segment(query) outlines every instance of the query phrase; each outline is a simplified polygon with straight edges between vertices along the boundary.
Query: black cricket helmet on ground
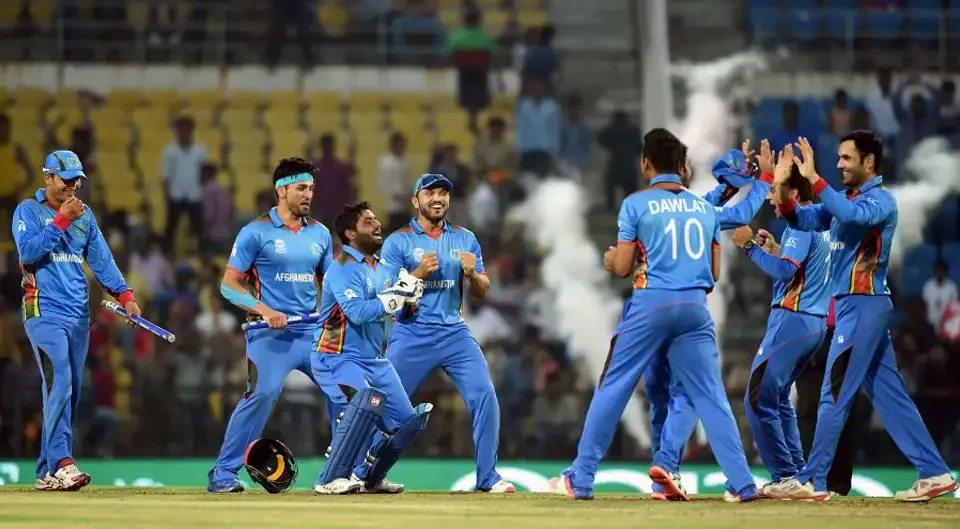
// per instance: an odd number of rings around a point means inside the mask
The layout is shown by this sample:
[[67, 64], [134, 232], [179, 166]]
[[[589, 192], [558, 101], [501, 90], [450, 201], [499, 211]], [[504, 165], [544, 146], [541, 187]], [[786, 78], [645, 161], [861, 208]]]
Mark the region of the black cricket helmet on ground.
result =
[[261, 485], [268, 493], [275, 494], [282, 493], [293, 487], [298, 473], [298, 467], [296, 459], [291, 450], [279, 440], [273, 438], [265, 437], [256, 440], [249, 445], [244, 456], [244, 465], [252, 480]]

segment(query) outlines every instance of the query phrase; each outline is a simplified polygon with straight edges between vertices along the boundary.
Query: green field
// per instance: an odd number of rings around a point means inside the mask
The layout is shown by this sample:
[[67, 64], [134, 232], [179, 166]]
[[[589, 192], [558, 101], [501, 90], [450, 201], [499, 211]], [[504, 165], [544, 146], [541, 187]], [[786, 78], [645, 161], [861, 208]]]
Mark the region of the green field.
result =
[[696, 528], [759, 527], [771, 529], [827, 528], [874, 529], [960, 526], [960, 500], [944, 499], [925, 504], [899, 504], [890, 499], [836, 498], [822, 505], [765, 500], [747, 504], [727, 504], [716, 496], [701, 496], [688, 503], [653, 502], [640, 495], [602, 495], [592, 502], [574, 502], [564, 497], [530, 493], [494, 496], [469, 493], [407, 493], [397, 496], [366, 496], [322, 497], [299, 491], [277, 496], [258, 491], [226, 496], [211, 495], [197, 489], [88, 488], [76, 493], [39, 492], [20, 487], [0, 487], [0, 526], [4, 529], [48, 528], [58, 526], [105, 529], [273, 528], [481, 529], [635, 528], [639, 527]]

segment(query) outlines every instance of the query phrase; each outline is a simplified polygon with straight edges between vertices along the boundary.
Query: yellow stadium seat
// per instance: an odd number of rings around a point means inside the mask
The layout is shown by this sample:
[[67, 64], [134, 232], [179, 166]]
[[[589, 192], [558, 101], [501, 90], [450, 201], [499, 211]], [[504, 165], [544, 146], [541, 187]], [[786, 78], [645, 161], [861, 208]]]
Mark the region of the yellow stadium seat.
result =
[[252, 109], [264, 104], [267, 100], [267, 95], [262, 92], [236, 91], [229, 94], [228, 101], [231, 108], [238, 109]]
[[223, 125], [233, 133], [242, 133], [246, 131], [254, 130], [256, 124], [255, 119], [256, 115], [253, 109], [236, 107], [232, 106], [226, 108], [221, 117]]
[[510, 15], [506, 12], [498, 9], [492, 9], [484, 12], [482, 20], [482, 25], [485, 31], [495, 37], [500, 35], [507, 27]]
[[295, 129], [299, 129], [299, 114], [296, 108], [284, 107], [272, 107], [265, 113], [265, 123], [270, 132], [274, 135], [281, 131]]
[[219, 166], [222, 161], [221, 156], [222, 137], [220, 129], [210, 128], [198, 128], [195, 134], [196, 142], [204, 146], [207, 152], [210, 162]]
[[206, 109], [210, 112], [221, 103], [226, 101], [224, 94], [216, 90], [202, 90], [198, 91], [192, 91], [185, 94], [184, 98], [189, 107], [196, 109]]
[[20, 89], [13, 94], [16, 100], [17, 106], [21, 105], [34, 108], [39, 107], [44, 104], [52, 98], [53, 94], [43, 90], [37, 89]]
[[122, 108], [136, 108], [142, 106], [146, 101], [146, 95], [140, 91], [130, 91], [114, 90], [109, 93], [107, 97], [108, 104]]
[[369, 134], [382, 134], [385, 129], [385, 125], [383, 116], [381, 112], [363, 112], [361, 113], [351, 112], [350, 117], [350, 129], [356, 134], [361, 136]]
[[184, 95], [178, 91], [171, 91], [167, 90], [159, 91], [145, 92], [148, 103], [155, 108], [158, 108], [166, 110], [177, 107], [185, 103], [185, 99]]
[[438, 14], [440, 20], [450, 33], [451, 32], [461, 27], [463, 15], [459, 9], [443, 9]]
[[348, 95], [349, 106], [351, 112], [366, 112], [379, 111], [386, 101], [384, 95], [380, 93], [360, 92], [353, 92]]
[[458, 103], [455, 96], [443, 94], [430, 94], [425, 103], [436, 112], [441, 112], [459, 110]]
[[349, 21], [350, 17], [349, 11], [339, 6], [332, 6], [322, 5], [317, 11], [317, 15], [321, 25], [325, 33], [331, 36], [340, 36], [344, 34], [346, 29], [346, 25]]
[[548, 22], [548, 16], [546, 11], [540, 9], [538, 10], [522, 11], [518, 13], [518, 23], [523, 28], [545, 26]]
[[424, 96], [416, 93], [408, 94], [398, 93], [396, 94], [388, 94], [384, 96], [384, 100], [388, 105], [392, 113], [406, 112], [413, 113], [422, 112], [424, 109]]
[[298, 92], [270, 92], [267, 101], [271, 109], [289, 109], [296, 110], [304, 100], [303, 96]]
[[459, 133], [468, 129], [468, 115], [464, 112], [460, 111], [458, 112], [445, 112], [436, 114], [436, 123], [437, 129], [441, 137], [448, 137]]
[[107, 151], [113, 151], [122, 152], [129, 148], [131, 142], [131, 138], [129, 128], [125, 126], [95, 126], [97, 146], [100, 152]]
[[291, 157], [306, 157], [308, 137], [304, 131], [297, 129], [283, 129], [278, 132], [275, 132], [272, 137], [273, 144], [272, 159], [267, 161], [271, 163], [276, 163], [279, 159]]

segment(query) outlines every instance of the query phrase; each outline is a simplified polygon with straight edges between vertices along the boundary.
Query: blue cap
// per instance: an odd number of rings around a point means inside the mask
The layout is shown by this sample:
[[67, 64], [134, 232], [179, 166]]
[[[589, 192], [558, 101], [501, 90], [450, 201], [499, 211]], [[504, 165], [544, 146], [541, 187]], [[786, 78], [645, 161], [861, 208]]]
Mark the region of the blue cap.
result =
[[87, 178], [83, 170], [82, 164], [79, 158], [74, 152], [67, 150], [60, 150], [50, 153], [45, 160], [43, 170], [44, 174], [55, 174], [64, 180], [72, 180], [80, 177]]
[[438, 186], [445, 188], [448, 192], [453, 190], [453, 183], [442, 174], [427, 173], [420, 176], [415, 183], [413, 190], [413, 195], [414, 197], [422, 190]]
[[745, 187], [754, 180], [753, 169], [746, 159], [742, 151], [736, 149], [732, 149], [716, 160], [712, 168], [712, 174], [719, 182], [739, 189]]

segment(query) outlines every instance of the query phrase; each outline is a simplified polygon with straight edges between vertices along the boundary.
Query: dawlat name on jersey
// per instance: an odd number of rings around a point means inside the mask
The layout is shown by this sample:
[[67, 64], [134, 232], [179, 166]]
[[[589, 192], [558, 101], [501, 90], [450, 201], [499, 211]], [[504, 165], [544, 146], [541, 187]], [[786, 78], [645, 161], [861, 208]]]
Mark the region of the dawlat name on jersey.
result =
[[83, 257], [80, 255], [71, 254], [67, 253], [51, 253], [49, 255], [51, 262], [64, 263], [62, 262], [78, 264], [83, 265]]
[[648, 212], [653, 215], [661, 213], [705, 213], [708, 207], [706, 202], [697, 198], [666, 198], [658, 200], [652, 200], [648, 201]]
[[315, 274], [311, 273], [300, 273], [278, 272], [275, 276], [275, 282], [300, 283], [311, 283], [315, 281]]

